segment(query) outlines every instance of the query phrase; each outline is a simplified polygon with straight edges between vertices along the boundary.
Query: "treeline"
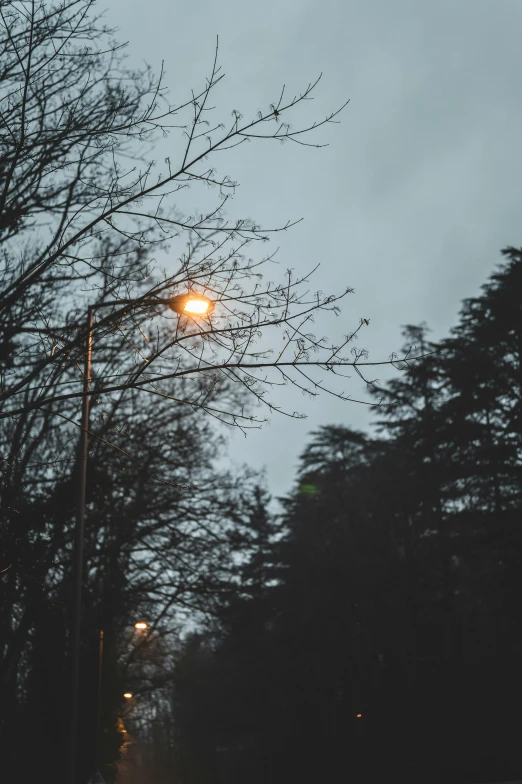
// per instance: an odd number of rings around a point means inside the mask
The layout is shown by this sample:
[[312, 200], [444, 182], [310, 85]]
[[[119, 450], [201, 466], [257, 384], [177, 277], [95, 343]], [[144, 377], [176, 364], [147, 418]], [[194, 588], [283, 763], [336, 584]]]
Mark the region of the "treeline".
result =
[[250, 512], [250, 546], [238, 571], [239, 587], [220, 601], [218, 625], [190, 636], [177, 660], [173, 707], [175, 721], [172, 739], [183, 784], [242, 784], [332, 781], [474, 782], [520, 778], [522, 771], [520, 692], [522, 683], [522, 250], [507, 248], [503, 265], [492, 275], [479, 296], [464, 301], [459, 322], [447, 339], [432, 344], [424, 325], [404, 329], [405, 351], [414, 344], [425, 359], [400, 365], [406, 372], [371, 393], [384, 404], [377, 409], [377, 438], [340, 426], [325, 426], [315, 432], [301, 457], [296, 485], [283, 502], [284, 513], [274, 517], [268, 513], [268, 500], [260, 490]]

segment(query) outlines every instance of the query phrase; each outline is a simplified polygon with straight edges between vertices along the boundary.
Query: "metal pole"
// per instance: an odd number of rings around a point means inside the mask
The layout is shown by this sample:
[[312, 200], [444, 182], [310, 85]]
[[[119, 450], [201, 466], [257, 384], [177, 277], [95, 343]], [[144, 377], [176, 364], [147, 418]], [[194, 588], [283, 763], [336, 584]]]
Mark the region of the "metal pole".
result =
[[103, 629], [99, 631], [99, 657], [98, 680], [98, 692], [97, 715], [96, 734], [95, 757], [95, 774], [98, 772], [99, 766], [100, 732], [101, 732], [101, 713], [102, 691], [102, 675], [103, 657], [104, 635]]
[[71, 643], [71, 707], [68, 770], [68, 784], [76, 784], [76, 766], [78, 735], [78, 702], [80, 659], [82, 587], [83, 579], [83, 554], [87, 464], [88, 456], [89, 405], [90, 395], [93, 318], [93, 309], [89, 307], [88, 312], [88, 327], [86, 353], [85, 358], [82, 412], [78, 467], [79, 473], [73, 562], [74, 566], [73, 625]]

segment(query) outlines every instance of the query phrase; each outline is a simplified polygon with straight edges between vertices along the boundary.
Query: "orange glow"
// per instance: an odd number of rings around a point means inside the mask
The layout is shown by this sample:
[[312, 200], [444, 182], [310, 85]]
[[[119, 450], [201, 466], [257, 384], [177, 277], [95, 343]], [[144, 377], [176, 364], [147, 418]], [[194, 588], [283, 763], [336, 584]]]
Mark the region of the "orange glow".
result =
[[184, 313], [199, 315], [204, 315], [208, 312], [210, 307], [210, 303], [207, 299], [198, 297], [189, 297], [186, 301], [183, 308]]
[[144, 630], [148, 628], [148, 624], [145, 622], [138, 622], [134, 624], [134, 628], [135, 628], [139, 630]]
[[133, 694], [129, 692], [127, 692], [123, 694], [123, 697], [126, 699], [131, 699], [133, 696]]
[[362, 716], [361, 712], [360, 714], [359, 712], [356, 716], [357, 718], [361, 718]]
[[169, 305], [172, 310], [181, 315], [194, 316], [204, 316], [210, 314], [214, 308], [214, 302], [203, 295], [187, 292], [188, 293], [174, 295], [169, 298]]

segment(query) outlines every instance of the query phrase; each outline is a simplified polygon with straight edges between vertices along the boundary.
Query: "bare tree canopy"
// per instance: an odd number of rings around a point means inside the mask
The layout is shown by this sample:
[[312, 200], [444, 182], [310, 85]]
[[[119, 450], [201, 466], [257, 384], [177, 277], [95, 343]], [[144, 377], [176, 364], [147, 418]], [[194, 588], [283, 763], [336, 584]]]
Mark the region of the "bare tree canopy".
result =
[[[56, 410], [57, 405], [82, 396], [82, 375], [79, 367], [86, 336], [84, 314], [88, 305], [118, 303], [101, 311], [95, 327], [96, 356], [118, 352], [118, 371], [108, 376], [99, 361], [95, 369], [97, 397], [136, 387], [151, 396], [169, 395], [165, 380], [183, 377], [195, 381], [181, 401], [239, 427], [258, 426], [262, 418], [234, 403], [215, 410], [209, 403], [214, 385], [232, 382], [272, 409], [268, 394], [272, 385], [292, 383], [313, 396], [322, 390], [352, 400], [333, 380], [349, 367], [361, 376], [367, 363], [364, 351], [345, 350], [368, 320], [361, 319], [339, 345], [310, 331], [315, 315], [322, 311], [339, 312], [339, 303], [350, 289], [332, 294], [312, 291], [309, 276], [287, 271], [278, 282], [271, 280], [274, 252], [252, 258], [247, 250], [294, 224], [266, 228], [245, 217], [225, 217], [238, 183], [216, 169], [221, 153], [246, 143], [267, 141], [321, 147], [316, 130], [336, 121], [343, 105], [325, 117], [294, 127], [289, 122], [295, 109], [312, 98], [320, 77], [290, 98], [283, 86], [274, 102], [247, 120], [235, 109], [226, 125], [213, 104], [221, 79], [217, 44], [209, 76], [200, 91], [192, 91], [179, 103], [171, 105], [163, 81], [147, 67], [138, 72], [126, 68], [122, 48], [94, 12], [94, 0], [58, 2], [6, 2], [0, 2], [1, 30], [0, 242], [2, 247], [0, 419], [37, 409]], [[180, 317], [167, 308], [170, 296], [187, 291], [207, 296], [216, 305], [208, 319]], [[161, 165], [152, 157], [157, 137], [178, 134], [179, 145]], [[203, 190], [199, 198], [210, 206], [198, 215], [186, 214], [179, 205], [186, 192]], [[170, 269], [160, 270], [151, 253], [171, 250], [181, 242], [184, 249]]]

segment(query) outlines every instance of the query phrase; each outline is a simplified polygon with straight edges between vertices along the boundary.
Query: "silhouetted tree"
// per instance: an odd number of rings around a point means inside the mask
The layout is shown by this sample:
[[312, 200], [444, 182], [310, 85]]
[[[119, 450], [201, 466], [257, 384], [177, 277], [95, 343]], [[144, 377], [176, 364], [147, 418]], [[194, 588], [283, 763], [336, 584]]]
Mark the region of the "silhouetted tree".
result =
[[[197, 640], [197, 650], [204, 653], [204, 666], [188, 645], [178, 675], [176, 712], [184, 728], [184, 747], [195, 749], [197, 742], [216, 768], [208, 768], [198, 781], [314, 781], [342, 776], [355, 782], [377, 782], [390, 775], [405, 781], [468, 782], [515, 778], [522, 764], [517, 738], [522, 730], [516, 695], [520, 687], [521, 625], [518, 608], [521, 594], [520, 573], [521, 467], [522, 251], [504, 250], [508, 260], [489, 280], [479, 297], [464, 302], [460, 320], [448, 339], [429, 343], [426, 326], [406, 327], [401, 376], [373, 393], [388, 405], [379, 411], [379, 437], [374, 439], [341, 426], [324, 426], [314, 433], [302, 456], [296, 486], [284, 500], [270, 548], [260, 547], [258, 563], [264, 562], [264, 589], [255, 598], [240, 586], [243, 597], [224, 603], [225, 624]], [[196, 684], [203, 684], [192, 715], [211, 716], [203, 736], [183, 722]], [[422, 359], [410, 362], [407, 348], [415, 346]], [[183, 677], [192, 666], [193, 682]]]

